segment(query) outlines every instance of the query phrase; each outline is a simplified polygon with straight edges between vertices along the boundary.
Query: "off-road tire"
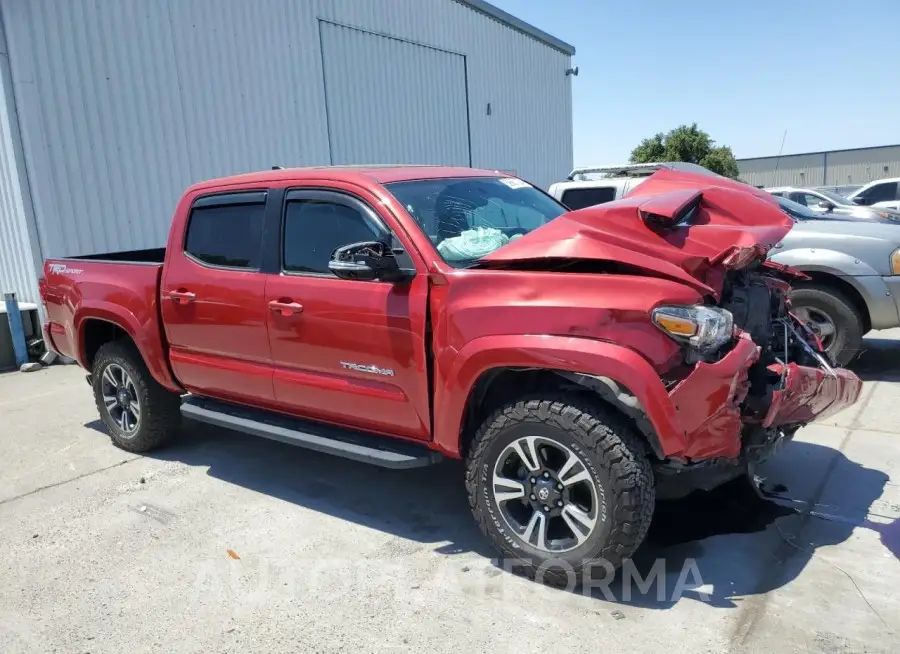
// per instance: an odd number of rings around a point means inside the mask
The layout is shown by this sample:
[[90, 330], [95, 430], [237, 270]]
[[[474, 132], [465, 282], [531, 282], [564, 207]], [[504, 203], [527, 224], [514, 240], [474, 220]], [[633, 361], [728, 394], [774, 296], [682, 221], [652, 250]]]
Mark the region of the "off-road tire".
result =
[[[515, 565], [510, 568], [528, 577], [556, 587], [578, 585], [588, 573], [593, 579], [602, 578], [604, 567], [616, 569], [635, 552], [646, 536], [652, 518], [655, 501], [654, 478], [646, 448], [623, 417], [601, 403], [576, 396], [551, 396], [543, 395], [519, 400], [499, 409], [487, 418], [474, 437], [466, 462], [466, 485], [472, 512], [482, 531], [506, 559], [512, 559]], [[569, 552], [551, 553], [531, 546], [510, 531], [494, 499], [491, 487], [495, 463], [507, 445], [521, 436], [523, 424], [527, 432], [548, 437], [566, 446], [582, 459], [603, 499], [605, 517], [584, 543]], [[599, 562], [601, 572], [590, 572]]]
[[855, 305], [840, 291], [824, 285], [802, 285], [794, 288], [791, 293], [791, 307], [801, 307], [806, 306], [827, 314], [835, 324], [835, 332], [834, 341], [828, 349], [828, 353], [838, 366], [844, 366], [851, 362], [859, 353], [864, 330], [864, 321]]
[[[114, 341], [102, 345], [96, 355], [92, 368], [92, 386], [98, 411], [114, 445], [131, 453], [147, 452], [164, 444], [178, 433], [181, 421], [179, 394], [169, 391], [161, 386], [150, 374], [140, 354], [134, 345], [125, 341]], [[112, 418], [103, 401], [102, 378], [104, 371], [110, 364], [118, 365], [129, 375], [134, 384], [140, 409], [140, 420], [135, 433], [129, 437]]]

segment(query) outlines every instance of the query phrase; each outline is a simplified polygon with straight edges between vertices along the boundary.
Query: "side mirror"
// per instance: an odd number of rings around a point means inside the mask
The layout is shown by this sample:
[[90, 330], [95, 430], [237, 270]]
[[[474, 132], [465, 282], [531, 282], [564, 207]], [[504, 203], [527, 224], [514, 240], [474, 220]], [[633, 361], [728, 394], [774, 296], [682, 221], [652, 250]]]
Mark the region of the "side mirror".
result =
[[405, 281], [413, 276], [414, 271], [401, 269], [394, 252], [389, 245], [380, 241], [365, 241], [349, 244], [335, 249], [328, 264], [329, 270], [341, 279], [360, 280], [381, 280], [391, 282]]
[[862, 206], [867, 206], [872, 203], [866, 198], [860, 197], [856, 197], [851, 200], [856, 204]]
[[815, 207], [816, 211], [828, 212], [832, 211], [835, 207], [835, 205], [829, 202], [823, 200], [818, 203]]

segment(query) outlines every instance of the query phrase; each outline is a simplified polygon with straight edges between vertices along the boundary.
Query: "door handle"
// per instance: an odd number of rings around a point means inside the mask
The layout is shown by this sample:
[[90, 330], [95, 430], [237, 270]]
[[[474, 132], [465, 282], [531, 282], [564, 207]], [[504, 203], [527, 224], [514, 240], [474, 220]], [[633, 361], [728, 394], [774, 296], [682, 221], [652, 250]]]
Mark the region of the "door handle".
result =
[[303, 305], [289, 300], [273, 300], [268, 303], [271, 310], [279, 312], [283, 316], [289, 316], [303, 312]]
[[179, 304], [185, 305], [195, 300], [196, 296], [193, 292], [185, 291], [168, 291], [167, 297]]

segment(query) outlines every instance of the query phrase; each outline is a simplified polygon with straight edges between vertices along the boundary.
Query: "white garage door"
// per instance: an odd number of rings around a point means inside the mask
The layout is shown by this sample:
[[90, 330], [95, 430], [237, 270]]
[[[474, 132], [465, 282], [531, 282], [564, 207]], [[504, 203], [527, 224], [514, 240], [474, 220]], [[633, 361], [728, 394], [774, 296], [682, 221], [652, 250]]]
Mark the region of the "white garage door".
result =
[[470, 155], [465, 56], [327, 22], [320, 20], [320, 27], [331, 160], [333, 164], [415, 164], [470, 165]]

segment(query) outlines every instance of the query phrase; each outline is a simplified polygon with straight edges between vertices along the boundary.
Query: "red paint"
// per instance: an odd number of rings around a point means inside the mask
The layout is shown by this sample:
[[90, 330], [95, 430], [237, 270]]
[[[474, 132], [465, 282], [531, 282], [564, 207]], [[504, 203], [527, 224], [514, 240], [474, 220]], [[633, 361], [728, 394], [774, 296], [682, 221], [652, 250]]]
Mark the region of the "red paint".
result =
[[[649, 322], [650, 311], [659, 304], [694, 304], [719, 295], [726, 269], [744, 265], [782, 239], [792, 224], [769, 195], [744, 185], [708, 177], [661, 170], [621, 201], [565, 214], [486, 257], [487, 263], [555, 258], [614, 262], [634, 270], [634, 274], [588, 274], [453, 268], [443, 262], [432, 243], [381, 183], [427, 178], [501, 175], [461, 168], [321, 168], [276, 170], [201, 183], [187, 189], [176, 210], [162, 267], [80, 260], [63, 262], [80, 273], [54, 273], [49, 261], [40, 287], [50, 320], [45, 330], [53, 347], [86, 365], [82, 328], [86, 320], [101, 319], [121, 326], [135, 341], [155, 378], [167, 387], [426, 443], [449, 456], [458, 456], [468, 396], [480, 377], [494, 368], [532, 367], [608, 376], [628, 388], [641, 403], [666, 455], [694, 459], [736, 456], [740, 449], [741, 405], [748, 388], [747, 373], [759, 350], [745, 334], [720, 362], [685, 367], [680, 346]], [[212, 192], [306, 187], [349, 192], [369, 204], [395, 233], [412, 260], [417, 274], [410, 284], [352, 281], [323, 276], [272, 274], [207, 267], [184, 255], [182, 246], [190, 206], [197, 197]], [[773, 425], [809, 420], [857, 400], [859, 380], [842, 370], [836, 382], [820, 378], [820, 371], [793, 366], [787, 373], [788, 387], [777, 396], [765, 421]], [[649, 215], [672, 219], [699, 200], [691, 227], [663, 230], [648, 223]], [[670, 393], [661, 379], [678, 368], [690, 370]]]
[[737, 343], [732, 351], [715, 363], [698, 363], [693, 372], [677, 385], [671, 394], [671, 400], [675, 403], [686, 437], [686, 449], [671, 455], [689, 459], [702, 459], [720, 457], [732, 458], [737, 457], [741, 449], [740, 433], [742, 424], [740, 406], [749, 391], [748, 368], [758, 359], [760, 349], [747, 334], [741, 332]]
[[[775, 391], [770, 408], [762, 423], [766, 427], [785, 424], [806, 423], [813, 419], [823, 420], [854, 404], [858, 399], [862, 389], [862, 382], [855, 374], [843, 369], [837, 369], [833, 376], [820, 369], [802, 366], [790, 363], [786, 368], [783, 390]], [[778, 363], [768, 368], [780, 376], [785, 368]]]

